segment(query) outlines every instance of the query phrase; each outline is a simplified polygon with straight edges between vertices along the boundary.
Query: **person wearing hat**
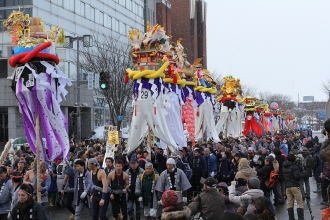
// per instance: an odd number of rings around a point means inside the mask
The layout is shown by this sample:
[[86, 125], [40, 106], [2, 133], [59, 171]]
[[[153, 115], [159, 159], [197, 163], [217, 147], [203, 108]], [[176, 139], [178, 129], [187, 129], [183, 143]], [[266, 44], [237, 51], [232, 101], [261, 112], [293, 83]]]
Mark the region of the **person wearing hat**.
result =
[[123, 215], [123, 220], [127, 220], [127, 205], [126, 194], [128, 193], [129, 187], [129, 175], [125, 172], [123, 172], [124, 161], [120, 160], [115, 160], [115, 170], [113, 171], [109, 174], [107, 180], [109, 186], [110, 184], [111, 192], [110, 197], [111, 201], [113, 218], [117, 220], [121, 211], [122, 217]]
[[235, 176], [236, 181], [237, 180], [240, 179], [244, 179], [246, 182], [249, 178], [253, 177], [255, 177], [257, 176], [257, 172], [253, 169], [250, 166], [250, 162], [245, 158], [241, 158], [239, 161], [238, 167], [238, 171]]
[[182, 206], [178, 204], [178, 195], [172, 190], [168, 190], [163, 193], [161, 201], [162, 201], [163, 207], [164, 207], [162, 211], [161, 220], [185, 220], [190, 218], [191, 214], [191, 213], [190, 209], [186, 207], [182, 207]]
[[202, 177], [205, 178], [207, 177], [207, 168], [205, 158], [201, 155], [202, 151], [200, 148], [195, 148], [193, 153], [194, 155], [191, 166], [192, 172], [193, 174], [190, 180], [191, 182], [192, 187], [191, 190], [193, 193], [196, 192], [200, 192], [202, 186], [200, 183], [200, 181]]
[[13, 186], [11, 179], [10, 181], [10, 177], [7, 176], [7, 171], [6, 167], [2, 166], [0, 168], [0, 205], [1, 203], [0, 210], [0, 220], [2, 220], [7, 219], [8, 211], [9, 210], [11, 209], [11, 200], [12, 184]]
[[[140, 204], [139, 206], [143, 207], [144, 211], [144, 217], [145, 215], [147, 220], [155, 220], [157, 216], [158, 201], [157, 198], [157, 192], [155, 189], [156, 184], [159, 179], [159, 175], [154, 171], [153, 164], [149, 162], [147, 162], [145, 166], [145, 171], [137, 178], [136, 185], [135, 194]], [[140, 220], [140, 215], [139, 218], [135, 218]]]
[[[129, 186], [127, 204], [128, 213], [130, 220], [140, 220], [142, 211], [141, 210], [140, 204], [135, 194], [136, 190], [136, 182], [141, 174], [145, 171], [141, 168], [138, 165], [138, 161], [135, 157], [130, 160], [130, 168], [125, 171], [128, 175], [129, 182]], [[134, 204], [136, 208], [136, 215], [134, 215]]]
[[[46, 211], [42, 205], [34, 200], [33, 195], [33, 191], [34, 189], [32, 185], [28, 184], [22, 184], [18, 192], [19, 200], [12, 210], [10, 214], [10, 219], [13, 220], [19, 220], [23, 219], [26, 220], [33, 220], [38, 219], [47, 220], [51, 219], [48, 216]], [[7, 219], [7, 217], [3, 219]]]
[[155, 168], [159, 174], [163, 172], [165, 169], [166, 171], [166, 160], [167, 160], [165, 156], [164, 155], [164, 150], [162, 148], [158, 147], [156, 150], [155, 155], [156, 153], [155, 157], [155, 161], [154, 162]]
[[185, 174], [182, 169], [177, 169], [175, 166], [176, 162], [173, 158], [169, 158], [166, 162], [167, 169], [160, 174], [159, 179], [155, 187], [155, 190], [158, 191], [160, 195], [167, 190], [174, 190], [178, 195], [178, 199], [179, 203], [186, 202], [187, 202], [186, 191], [191, 188], [191, 185]]
[[289, 217], [289, 220], [293, 220], [295, 219], [294, 214], [294, 200], [298, 201], [297, 202], [297, 210], [298, 218], [300, 219], [304, 219], [304, 203], [303, 201], [301, 192], [299, 186], [300, 188], [300, 179], [308, 175], [306, 173], [306, 175], [300, 172], [298, 167], [296, 163], [295, 164], [296, 159], [295, 155], [291, 154], [288, 155], [288, 160], [283, 163], [283, 173], [285, 184], [287, 200], [287, 209]]
[[23, 157], [19, 159], [17, 165], [17, 169], [14, 171], [17, 171], [21, 173], [23, 175], [25, 175], [26, 171], [26, 162], [24, 158]]
[[103, 188], [102, 189], [102, 193], [95, 189], [92, 189], [92, 194], [91, 199], [93, 215], [92, 219], [94, 220], [98, 220], [99, 218], [102, 220], [109, 220], [106, 216], [106, 212], [108, 199], [108, 195], [107, 186], [108, 186], [107, 177], [105, 171], [101, 169], [99, 169], [99, 165], [97, 159], [91, 157], [88, 161], [88, 167], [91, 173], [92, 185]]
[[212, 177], [209, 177], [202, 181], [201, 181], [203, 185], [203, 189], [201, 193], [195, 197], [192, 201], [188, 206], [188, 207], [191, 211], [191, 215], [195, 215], [199, 212], [201, 213], [201, 217], [204, 219], [212, 220], [216, 220], [220, 218], [222, 215], [225, 209], [225, 201], [224, 197], [221, 193], [217, 191], [216, 187], [218, 183], [217, 180]]
[[90, 211], [89, 210], [90, 217], [92, 217], [91, 210], [90, 198], [89, 193], [92, 189], [92, 185], [91, 175], [89, 171], [85, 169], [85, 162], [77, 158], [74, 162], [75, 171], [74, 172], [74, 196], [73, 203], [75, 206], [74, 218], [70, 217], [70, 219], [80, 220], [82, 217], [82, 212], [84, 207], [87, 206], [87, 207]]
[[50, 187], [51, 183], [51, 177], [47, 172], [49, 165], [46, 161], [43, 161], [40, 165], [41, 182], [40, 186], [37, 186], [37, 175], [34, 175], [34, 179], [32, 185], [37, 189], [35, 190], [41, 193], [41, 204], [44, 205], [47, 201], [48, 203], [48, 191]]
[[23, 180], [22, 175], [18, 172], [14, 171], [10, 176], [10, 177], [12, 181], [12, 185], [13, 185], [11, 193], [12, 197], [11, 206], [11, 211], [13, 208], [17, 203], [19, 199], [18, 198], [18, 192], [20, 187], [23, 182]]
[[254, 213], [254, 209], [253, 200], [259, 197], [263, 197], [264, 196], [264, 192], [260, 189], [260, 180], [256, 177], [250, 177], [247, 182], [247, 186], [248, 190], [241, 195], [239, 196], [236, 195], [236, 181], [232, 181], [231, 184], [228, 188], [229, 192], [229, 197], [230, 201], [238, 205], [240, 205], [240, 207], [238, 211], [242, 216], [246, 213]]

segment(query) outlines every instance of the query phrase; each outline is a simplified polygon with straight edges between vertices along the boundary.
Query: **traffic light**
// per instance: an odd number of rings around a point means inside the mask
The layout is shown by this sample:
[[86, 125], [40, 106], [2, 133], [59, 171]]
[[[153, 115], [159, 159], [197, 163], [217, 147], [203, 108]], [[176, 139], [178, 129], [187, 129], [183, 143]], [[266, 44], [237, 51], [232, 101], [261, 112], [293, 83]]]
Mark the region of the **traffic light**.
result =
[[101, 72], [100, 74], [99, 83], [100, 89], [105, 90], [109, 89], [109, 87], [108, 74], [105, 72]]

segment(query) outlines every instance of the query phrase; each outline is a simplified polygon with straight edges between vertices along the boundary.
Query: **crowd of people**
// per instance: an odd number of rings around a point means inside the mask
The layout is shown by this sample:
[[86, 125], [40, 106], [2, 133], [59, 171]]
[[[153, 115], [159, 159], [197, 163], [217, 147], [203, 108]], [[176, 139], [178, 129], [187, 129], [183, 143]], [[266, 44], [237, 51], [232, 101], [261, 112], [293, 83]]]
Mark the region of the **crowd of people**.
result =
[[[322, 192], [322, 205], [329, 206], [330, 160], [330, 143], [327, 136], [330, 131], [330, 119], [324, 124], [326, 140], [321, 147], [317, 136], [313, 137], [311, 130], [280, 131], [260, 137], [252, 135], [242, 138], [222, 138], [220, 133], [221, 142], [196, 143], [194, 147], [188, 142], [188, 146], [174, 152], [160, 148], [157, 142], [150, 149], [142, 145], [132, 153], [126, 155], [125, 144], [119, 145], [114, 157], [105, 157], [105, 144], [100, 139], [85, 141], [77, 145], [71, 140], [69, 159], [49, 162], [43, 161], [40, 166], [41, 185], [37, 186], [36, 162], [29, 146], [25, 144], [15, 150], [14, 156], [8, 158], [0, 169], [0, 219], [49, 219], [44, 207], [45, 203], [67, 209], [71, 214], [70, 219], [88, 219], [83, 215], [84, 209], [93, 220], [108, 220], [107, 212], [110, 208], [113, 219], [141, 219], [144, 215], [147, 220], [162, 219], [166, 220], [177, 219], [189, 219], [198, 213], [204, 219], [242, 219], [271, 220], [276, 219], [276, 207], [286, 204], [289, 218], [291, 220], [295, 219], [295, 211], [299, 220], [304, 220], [304, 201], [309, 202], [311, 191], [309, 183], [310, 177], [314, 176], [317, 187], [313, 192]], [[41, 203], [36, 202], [37, 191], [41, 193]], [[297, 204], [296, 211], [294, 208], [295, 200]]]

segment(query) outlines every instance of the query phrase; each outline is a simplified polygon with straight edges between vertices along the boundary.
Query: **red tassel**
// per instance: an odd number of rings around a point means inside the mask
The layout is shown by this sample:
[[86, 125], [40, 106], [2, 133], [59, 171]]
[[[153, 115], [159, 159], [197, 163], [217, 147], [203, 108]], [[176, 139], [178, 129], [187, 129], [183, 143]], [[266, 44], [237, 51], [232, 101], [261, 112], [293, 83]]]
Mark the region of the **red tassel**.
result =
[[199, 109], [197, 109], [197, 111], [196, 116], [199, 117]]
[[154, 115], [156, 115], [156, 107], [154, 107]]
[[128, 73], [126, 71], [124, 79], [124, 82], [126, 85], [129, 81]]
[[177, 77], [177, 75], [175, 73], [173, 76], [173, 83], [175, 83], [176, 84], [178, 80]]
[[247, 105], [249, 102], [248, 98], [247, 97], [245, 101]]
[[134, 116], [136, 116], [136, 108], [137, 108], [135, 104], [134, 111]]
[[199, 79], [202, 77], [200, 71], [201, 70], [197, 70], [197, 75]]

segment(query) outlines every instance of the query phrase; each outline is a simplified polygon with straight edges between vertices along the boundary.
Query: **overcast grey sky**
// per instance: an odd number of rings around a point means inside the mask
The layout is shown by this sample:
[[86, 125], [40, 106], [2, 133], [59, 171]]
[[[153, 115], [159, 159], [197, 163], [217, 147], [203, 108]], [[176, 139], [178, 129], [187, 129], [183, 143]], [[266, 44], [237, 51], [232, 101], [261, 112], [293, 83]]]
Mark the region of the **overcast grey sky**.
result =
[[265, 91], [278, 92], [292, 96], [293, 101], [297, 102], [299, 93], [301, 102], [303, 96], [313, 95], [317, 101], [327, 100], [327, 96], [321, 89], [323, 80], [330, 79], [330, 0], [260, 0], [207, 0], [207, 42], [208, 70], [219, 72], [223, 76], [230, 75], [241, 79], [242, 84], [258, 87], [258, 91]]

